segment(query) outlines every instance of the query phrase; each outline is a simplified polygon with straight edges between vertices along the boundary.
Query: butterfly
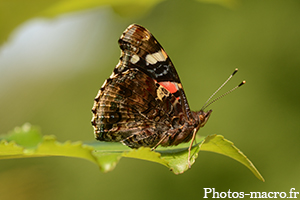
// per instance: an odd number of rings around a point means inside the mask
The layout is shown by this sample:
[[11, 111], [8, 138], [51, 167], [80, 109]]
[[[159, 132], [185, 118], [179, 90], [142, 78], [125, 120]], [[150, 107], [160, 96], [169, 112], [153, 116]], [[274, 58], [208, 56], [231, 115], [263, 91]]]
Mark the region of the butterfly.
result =
[[213, 110], [204, 111], [204, 107], [199, 111], [191, 111], [179, 77], [173, 64], [165, 51], [152, 34], [145, 28], [136, 24], [131, 24], [123, 33], [118, 41], [121, 51], [121, 56], [119, 62], [110, 77], [105, 81], [94, 100], [92, 124], [94, 128], [94, 133], [97, 140], [111, 142], [121, 142], [131, 148], [148, 147], [154, 149], [159, 146], [171, 146], [191, 141], [189, 148], [188, 161], [190, 167], [190, 159], [191, 149], [195, 139], [197, 131], [206, 124]]

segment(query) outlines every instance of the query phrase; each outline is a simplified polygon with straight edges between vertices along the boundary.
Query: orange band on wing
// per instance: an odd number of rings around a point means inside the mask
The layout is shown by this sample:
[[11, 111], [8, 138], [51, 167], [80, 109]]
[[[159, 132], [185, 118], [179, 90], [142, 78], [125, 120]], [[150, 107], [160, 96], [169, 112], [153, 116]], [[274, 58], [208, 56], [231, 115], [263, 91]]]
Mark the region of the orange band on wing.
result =
[[158, 82], [159, 84], [165, 88], [171, 93], [173, 94], [174, 93], [178, 91], [177, 85], [176, 84], [172, 82], [167, 81], [165, 82]]

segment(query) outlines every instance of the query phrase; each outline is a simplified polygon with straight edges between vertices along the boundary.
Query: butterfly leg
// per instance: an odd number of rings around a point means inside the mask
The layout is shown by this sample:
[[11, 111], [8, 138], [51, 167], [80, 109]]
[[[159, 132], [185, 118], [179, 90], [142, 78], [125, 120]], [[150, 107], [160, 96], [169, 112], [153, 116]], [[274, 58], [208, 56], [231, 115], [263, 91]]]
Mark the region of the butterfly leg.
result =
[[171, 135], [172, 134], [167, 132], [165, 135], [164, 133], [164, 135], [160, 140], [155, 146], [151, 148], [151, 151], [155, 150], [163, 141], [165, 139]]
[[190, 163], [191, 156], [191, 149], [195, 140], [197, 130], [196, 127], [193, 131], [193, 135], [192, 138], [188, 151], [188, 165], [190, 169], [191, 167], [191, 161]]

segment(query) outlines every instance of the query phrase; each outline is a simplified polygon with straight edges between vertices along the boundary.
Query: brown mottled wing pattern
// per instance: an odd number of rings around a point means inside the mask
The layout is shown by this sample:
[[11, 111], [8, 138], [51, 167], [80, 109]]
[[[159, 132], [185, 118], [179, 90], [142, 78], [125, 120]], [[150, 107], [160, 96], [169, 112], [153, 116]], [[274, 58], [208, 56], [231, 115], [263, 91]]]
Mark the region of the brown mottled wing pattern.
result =
[[106, 80], [96, 97], [94, 105], [92, 110], [93, 114], [92, 124], [93, 124], [96, 138], [101, 141], [111, 141], [116, 142], [120, 141], [132, 148], [137, 148], [141, 146], [145, 146], [152, 147], [159, 143], [162, 138], [168, 133], [169, 135], [172, 130], [182, 126], [185, 121], [191, 117], [190, 110], [177, 73], [171, 61], [161, 46], [148, 30], [135, 24], [128, 27], [122, 35], [119, 41], [121, 52], [121, 57], [119, 62], [109, 79]]
[[[141, 26], [136, 24], [132, 24], [123, 33], [119, 40], [119, 44], [122, 51], [121, 59], [122, 67], [116, 67], [114, 71], [116, 73], [124, 70], [123, 67], [132, 68], [137, 68], [144, 72], [159, 83], [175, 96], [183, 106], [184, 112], [189, 120], [193, 118], [180, 80], [177, 72], [173, 64], [168, 56], [165, 51], [155, 38], [148, 30]], [[173, 88], [169, 88], [165, 83], [172, 84]]]

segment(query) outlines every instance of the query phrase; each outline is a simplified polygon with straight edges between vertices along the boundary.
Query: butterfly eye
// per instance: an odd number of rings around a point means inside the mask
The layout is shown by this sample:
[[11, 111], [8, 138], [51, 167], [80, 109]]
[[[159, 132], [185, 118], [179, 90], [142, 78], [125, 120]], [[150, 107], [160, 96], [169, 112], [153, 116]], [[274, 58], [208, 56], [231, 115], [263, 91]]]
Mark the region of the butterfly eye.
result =
[[200, 111], [199, 114], [200, 123], [200, 127], [203, 127], [205, 125], [209, 118], [211, 114], [212, 110], [210, 110], [207, 112]]
[[199, 115], [199, 117], [201, 123], [204, 119], [204, 116], [202, 115], [203, 114]]

